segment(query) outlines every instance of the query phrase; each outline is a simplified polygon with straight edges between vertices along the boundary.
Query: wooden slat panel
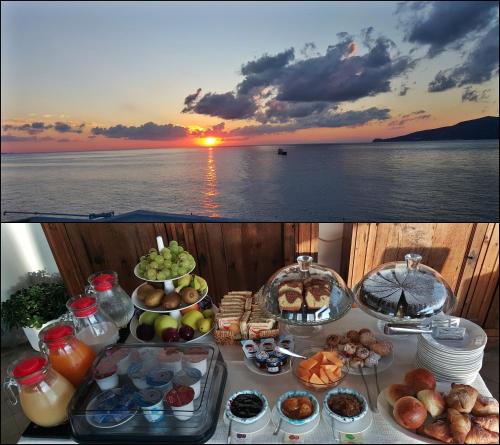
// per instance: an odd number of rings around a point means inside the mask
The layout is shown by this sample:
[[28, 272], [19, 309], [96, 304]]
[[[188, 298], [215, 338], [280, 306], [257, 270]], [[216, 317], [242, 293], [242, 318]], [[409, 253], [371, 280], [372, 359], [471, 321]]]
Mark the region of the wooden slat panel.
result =
[[296, 224], [292, 223], [284, 223], [283, 234], [284, 256], [284, 261], [286, 265], [293, 264], [296, 260], [296, 250], [295, 233], [297, 229]]
[[314, 258], [314, 262], [318, 261], [319, 239], [319, 223], [311, 223], [311, 254]]
[[311, 255], [311, 225], [308, 223], [299, 223], [298, 226], [298, 240], [297, 253], [300, 255]]
[[350, 254], [351, 252], [351, 244], [353, 237], [352, 233], [353, 231], [353, 223], [344, 223], [343, 226], [342, 247], [341, 251], [340, 268], [340, 274], [346, 283], [349, 281]]
[[486, 320], [484, 326], [486, 330], [496, 330], [496, 335], [498, 338], [499, 320], [499, 287], [497, 282], [496, 290], [492, 299], [492, 302], [488, 312]]
[[355, 285], [364, 274], [364, 267], [366, 255], [370, 225], [369, 223], [358, 223], [357, 233], [354, 252], [355, 257], [353, 265], [353, 277], [356, 277], [355, 281], [351, 285]]

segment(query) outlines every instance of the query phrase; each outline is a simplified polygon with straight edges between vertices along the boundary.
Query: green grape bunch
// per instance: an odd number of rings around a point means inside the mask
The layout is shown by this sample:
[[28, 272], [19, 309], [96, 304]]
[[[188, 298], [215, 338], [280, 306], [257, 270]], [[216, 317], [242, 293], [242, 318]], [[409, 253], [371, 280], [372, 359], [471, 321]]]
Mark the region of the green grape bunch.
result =
[[165, 247], [159, 251], [155, 248], [149, 249], [148, 253], [140, 257], [138, 267], [138, 275], [146, 280], [155, 281], [170, 280], [186, 274], [193, 269], [195, 265], [195, 261], [194, 257], [174, 240], [171, 240], [167, 248]]

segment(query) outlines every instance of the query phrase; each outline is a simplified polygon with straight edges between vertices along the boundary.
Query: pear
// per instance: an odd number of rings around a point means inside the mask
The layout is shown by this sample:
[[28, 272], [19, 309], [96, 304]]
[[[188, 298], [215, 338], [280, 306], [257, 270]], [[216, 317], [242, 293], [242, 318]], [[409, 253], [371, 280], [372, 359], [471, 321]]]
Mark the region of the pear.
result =
[[186, 275], [177, 280], [177, 283], [176, 292], [180, 293], [180, 291], [184, 288], [189, 286], [191, 282], [191, 278], [193, 278], [189, 275]]
[[205, 291], [208, 287], [208, 285], [205, 279], [201, 277], [197, 276], [197, 279], [200, 285], [200, 292], [201, 292]]
[[199, 281], [198, 280], [199, 277], [195, 275], [194, 275], [191, 286], [195, 289], [198, 290], [200, 290], [201, 286]]

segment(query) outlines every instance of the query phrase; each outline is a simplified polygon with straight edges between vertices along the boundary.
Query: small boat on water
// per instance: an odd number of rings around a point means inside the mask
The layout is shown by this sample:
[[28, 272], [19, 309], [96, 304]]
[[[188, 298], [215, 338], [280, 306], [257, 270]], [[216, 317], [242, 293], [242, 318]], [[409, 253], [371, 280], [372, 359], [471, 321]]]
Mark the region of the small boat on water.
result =
[[277, 152], [278, 155], [282, 155], [286, 156], [287, 154], [287, 150], [286, 152], [283, 148], [279, 148]]

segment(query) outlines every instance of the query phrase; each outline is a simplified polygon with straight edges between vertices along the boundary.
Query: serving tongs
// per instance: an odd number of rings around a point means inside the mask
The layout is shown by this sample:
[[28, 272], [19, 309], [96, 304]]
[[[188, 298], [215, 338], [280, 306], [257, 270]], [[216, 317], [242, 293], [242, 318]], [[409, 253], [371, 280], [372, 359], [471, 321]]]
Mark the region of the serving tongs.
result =
[[467, 329], [459, 326], [460, 318], [454, 317], [437, 317], [426, 323], [386, 323], [384, 326], [384, 334], [389, 335], [421, 334], [423, 333], [431, 334], [433, 338], [440, 340], [462, 340], [464, 337]]

